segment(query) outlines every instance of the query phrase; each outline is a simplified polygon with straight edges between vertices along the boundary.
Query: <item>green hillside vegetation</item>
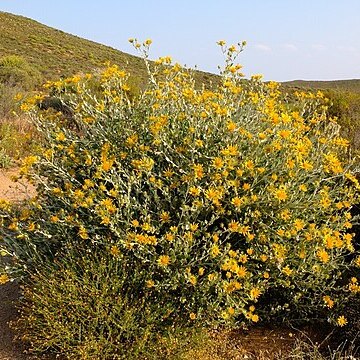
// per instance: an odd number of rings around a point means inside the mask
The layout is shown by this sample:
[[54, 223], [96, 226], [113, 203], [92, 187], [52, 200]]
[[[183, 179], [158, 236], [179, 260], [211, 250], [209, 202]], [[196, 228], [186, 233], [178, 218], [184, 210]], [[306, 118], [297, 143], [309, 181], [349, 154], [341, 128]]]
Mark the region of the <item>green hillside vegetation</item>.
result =
[[[131, 55], [101, 44], [81, 38], [47, 26], [28, 18], [3, 12], [0, 12], [0, 57], [10, 55], [22, 56], [31, 66], [42, 74], [43, 80], [55, 79], [65, 76], [65, 77], [80, 73], [92, 72], [97, 69], [103, 67], [106, 62], [118, 65], [142, 81], [146, 79], [146, 69], [143, 60], [136, 56]], [[216, 76], [203, 72], [197, 72], [196, 77], [198, 81], [207, 82]]]
[[145, 68], [140, 58], [130, 55], [124, 53], [103, 45], [68, 34], [41, 24], [33, 20], [24, 17], [2, 12], [0, 14], [0, 31], [2, 35], [0, 42], [0, 53], [2, 56], [13, 55], [22, 56], [28, 63], [42, 74], [43, 79], [54, 79], [64, 76], [69, 76], [81, 72], [90, 72], [97, 68], [104, 66], [104, 62], [109, 61], [124, 66], [135, 75], [141, 77], [145, 77]]
[[344, 80], [322, 81], [314, 81], [298, 80], [283, 82], [283, 86], [293, 88], [298, 88], [308, 90], [316, 89], [327, 90], [348, 91], [353, 92], [360, 93], [360, 79], [352, 79], [348, 80]]

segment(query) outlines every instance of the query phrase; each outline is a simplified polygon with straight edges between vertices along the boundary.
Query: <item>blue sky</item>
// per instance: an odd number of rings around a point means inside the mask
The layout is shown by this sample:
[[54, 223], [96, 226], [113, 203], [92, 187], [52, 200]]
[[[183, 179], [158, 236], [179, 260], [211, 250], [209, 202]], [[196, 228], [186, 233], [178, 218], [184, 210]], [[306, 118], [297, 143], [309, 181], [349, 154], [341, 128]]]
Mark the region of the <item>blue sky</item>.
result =
[[26, 16], [45, 24], [82, 37], [105, 44], [126, 52], [136, 54], [127, 39], [134, 36], [140, 40], [152, 39], [151, 57], [156, 58], [160, 56], [171, 55], [175, 60], [192, 67], [196, 64], [199, 69], [217, 73], [217, 66], [222, 64], [223, 58], [220, 50], [216, 45], [216, 41], [223, 39], [230, 43], [246, 40], [248, 44], [239, 61], [244, 67], [244, 73], [248, 75], [262, 73], [267, 80], [282, 81], [296, 79], [326, 80], [360, 78], [360, 0], [126, 0], [63, 0], [59, 1], [39, 0], [0, 0], [0, 10]]

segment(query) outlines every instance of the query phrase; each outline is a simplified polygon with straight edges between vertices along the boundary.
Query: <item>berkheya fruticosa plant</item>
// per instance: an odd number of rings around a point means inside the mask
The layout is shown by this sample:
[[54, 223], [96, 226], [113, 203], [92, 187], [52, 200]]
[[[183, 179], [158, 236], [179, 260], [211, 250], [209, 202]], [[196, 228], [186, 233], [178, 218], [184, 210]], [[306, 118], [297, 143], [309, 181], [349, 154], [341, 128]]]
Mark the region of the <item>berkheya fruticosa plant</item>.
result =
[[[25, 160], [21, 171], [37, 185], [38, 196], [11, 215], [6, 202], [2, 201], [2, 248], [15, 258], [3, 280], [24, 268], [29, 272], [53, 261], [71, 243], [84, 252], [100, 249], [115, 262], [124, 261], [131, 265], [125, 285], [141, 298], [166, 303], [168, 321], [184, 321], [257, 322], [290, 309], [304, 318], [320, 312], [342, 326], [347, 320], [338, 310], [345, 295], [358, 292], [357, 279], [344, 283], [341, 278], [349, 263], [344, 256], [354, 251], [351, 208], [358, 198], [359, 185], [348, 161], [343, 161], [349, 142], [339, 136], [339, 126], [326, 116], [326, 101], [321, 94], [296, 93], [296, 100], [288, 102], [275, 82], [264, 82], [256, 75], [245, 81], [236, 59], [244, 44], [228, 46], [223, 41], [219, 42], [226, 59], [219, 85], [196, 85], [192, 72], [164, 57], [150, 64], [147, 59], [150, 41], [140, 44], [133, 38], [132, 44], [143, 53], [149, 72], [149, 84], [138, 98], [129, 98], [128, 74], [113, 64], [98, 74], [79, 76], [47, 84], [48, 89], [66, 104], [71, 116], [39, 108], [36, 104], [47, 94], [41, 94], [23, 105], [44, 137], [42, 152]], [[281, 305], [270, 295], [275, 292], [283, 295]], [[360, 266], [360, 258], [353, 255], [355, 265]]]

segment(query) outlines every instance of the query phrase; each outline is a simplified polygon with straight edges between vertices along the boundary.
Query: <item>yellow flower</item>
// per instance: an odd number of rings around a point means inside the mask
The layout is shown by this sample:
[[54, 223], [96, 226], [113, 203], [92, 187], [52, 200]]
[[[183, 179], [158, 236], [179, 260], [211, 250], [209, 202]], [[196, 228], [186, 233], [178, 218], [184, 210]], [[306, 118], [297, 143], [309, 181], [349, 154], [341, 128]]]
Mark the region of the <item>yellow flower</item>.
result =
[[160, 218], [161, 222], [166, 223], [170, 221], [170, 214], [167, 212], [162, 212], [160, 216]]
[[266, 262], [268, 260], [268, 256], [266, 254], [262, 254], [260, 255], [260, 259], [262, 262]]
[[190, 186], [189, 192], [192, 196], [197, 197], [195, 196], [199, 196], [200, 192], [200, 189], [196, 187], [192, 186], [191, 188]]
[[200, 164], [194, 164], [193, 167], [194, 172], [194, 176], [195, 180], [198, 179], [202, 179], [203, 175], [204, 175], [203, 166]]
[[237, 169], [236, 172], [237, 176], [242, 177], [244, 173], [245, 172], [241, 169]]
[[210, 250], [210, 255], [213, 257], [215, 257], [219, 255], [220, 254], [220, 250], [218, 246], [217, 245], [213, 245]]
[[323, 300], [325, 303], [325, 304], [328, 308], [332, 308], [334, 304], [334, 301], [329, 297], [331, 296], [325, 296], [324, 295]]
[[259, 133], [258, 136], [260, 140], [265, 140], [266, 138], [267, 137], [265, 133]]
[[237, 281], [233, 281], [227, 282], [226, 280], [223, 284], [223, 288], [225, 292], [229, 294], [233, 292], [234, 291], [241, 289], [242, 285]]
[[309, 171], [313, 169], [313, 164], [312, 164], [308, 161], [303, 161], [301, 165], [301, 169], [302, 168], [305, 170]]
[[103, 216], [101, 219], [101, 224], [108, 225], [110, 224], [111, 220], [109, 216]]
[[159, 257], [157, 261], [158, 265], [165, 267], [169, 265], [171, 262], [170, 257], [167, 255], [163, 255], [159, 256]]
[[171, 169], [168, 169], [163, 172], [163, 176], [167, 178], [171, 178], [172, 177], [174, 173]]
[[280, 137], [284, 139], [288, 138], [291, 134], [292, 133], [288, 130], [282, 130], [278, 132], [279, 137]]
[[10, 281], [10, 280], [7, 274], [1, 274], [0, 277], [0, 285], [2, 285]]
[[110, 252], [114, 257], [115, 255], [115, 257], [120, 255], [120, 251], [118, 247], [115, 245], [111, 247]]
[[196, 315], [196, 314], [192, 312], [192, 313], [189, 314], [189, 316], [191, 320], [195, 320], [197, 316]]
[[222, 150], [221, 151], [222, 154], [226, 156], [234, 156], [238, 155], [238, 147], [235, 145], [229, 145], [229, 146]]
[[215, 273], [212, 273], [208, 274], [208, 280], [211, 282], [215, 280], [217, 276], [216, 275]]
[[151, 288], [154, 287], [155, 283], [154, 281], [150, 279], [151, 280], [147, 280], [146, 282], [146, 286], [147, 288]]
[[175, 237], [176, 236], [172, 233], [166, 233], [165, 237], [167, 241], [171, 242], [174, 241]]
[[249, 170], [253, 170], [255, 166], [253, 161], [252, 160], [248, 160], [244, 162], [244, 167]]
[[283, 268], [282, 271], [285, 275], [290, 276], [293, 272], [292, 268], [291, 270], [289, 266], [287, 266]]
[[60, 220], [58, 216], [57, 215], [53, 215], [50, 217], [50, 221], [54, 223], [58, 222]]
[[282, 187], [275, 191], [275, 195], [274, 193], [276, 199], [280, 201], [284, 201], [286, 200], [288, 196], [286, 191], [284, 187]]
[[306, 192], [307, 190], [307, 186], [305, 184], [301, 184], [300, 186], [299, 184], [299, 190], [303, 192]]
[[243, 200], [238, 197], [234, 197], [231, 201], [231, 202], [235, 207], [239, 207], [243, 204]]
[[255, 287], [251, 289], [250, 292], [250, 297], [253, 301], [254, 300], [258, 299], [261, 294], [261, 291], [256, 287]]
[[278, 228], [277, 233], [280, 237], [284, 237], [285, 235], [285, 231], [283, 229], [279, 229]]
[[236, 129], [236, 123], [232, 122], [234, 121], [229, 121], [227, 125], [227, 129], [231, 132], [234, 132]]
[[257, 322], [259, 321], [259, 316], [255, 314], [252, 314], [251, 316], [251, 320], [256, 323]]
[[134, 227], [138, 227], [139, 225], [139, 221], [135, 219], [131, 221], [131, 222]]
[[31, 222], [33, 223], [30, 223], [28, 227], [28, 231], [32, 231], [31, 232], [35, 230], [36, 228], [36, 227], [35, 223]]
[[83, 239], [88, 239], [89, 237], [89, 236], [86, 229], [82, 226], [80, 226], [78, 233], [79, 236]]
[[233, 250], [229, 250], [229, 252], [228, 253], [231, 258], [233, 258], [237, 257], [237, 252]]
[[221, 169], [222, 168], [224, 164], [222, 159], [218, 157], [214, 158], [213, 162], [213, 166], [217, 169]]
[[357, 256], [354, 261], [355, 266], [360, 267], [360, 256]]
[[239, 266], [237, 269], [236, 273], [240, 278], [244, 278], [246, 275], [247, 271], [245, 267], [243, 266]]
[[285, 220], [285, 221], [290, 219], [291, 218], [291, 214], [289, 210], [288, 209], [284, 209], [286, 210], [283, 210], [280, 214], [281, 219]]
[[231, 221], [228, 226], [229, 231], [232, 232], [237, 232], [239, 231], [239, 227], [240, 227], [239, 223], [235, 221]]
[[236, 314], [235, 313], [235, 309], [232, 307], [230, 307], [227, 309], [229, 314], [232, 315]]
[[57, 141], [61, 141], [61, 142], [66, 140], [65, 134], [62, 132], [61, 132], [57, 134], [56, 139]]
[[302, 230], [305, 226], [305, 222], [303, 220], [299, 219], [295, 219], [294, 224], [293, 224], [296, 230], [298, 231]]
[[138, 141], [138, 135], [136, 134], [134, 134], [130, 136], [126, 139], [125, 144], [127, 147], [131, 148], [135, 146]]
[[115, 213], [117, 209], [115, 205], [113, 203], [112, 199], [108, 198], [107, 198], [103, 200], [99, 203], [100, 206], [106, 208], [104, 209], [110, 213], [110, 214], [114, 214]]
[[101, 164], [101, 169], [106, 172], [110, 170], [114, 163], [114, 159], [105, 159], [107, 158], [103, 159], [103, 160]]
[[321, 250], [318, 250], [317, 255], [321, 262], [326, 263], [329, 261], [329, 256], [327, 252], [323, 249], [319, 249]]
[[209, 189], [205, 191], [205, 196], [208, 200], [212, 201], [215, 205], [219, 204], [219, 200], [222, 198], [223, 194], [223, 193], [222, 189], [217, 188], [213, 187], [210, 187]]
[[346, 318], [342, 315], [340, 316], [339, 316], [337, 320], [337, 324], [341, 327], [345, 326], [348, 322]]
[[150, 46], [152, 44], [152, 40], [150, 39], [146, 39], [144, 43], [145, 46]]
[[197, 283], [197, 279], [195, 275], [191, 274], [189, 277], [189, 281], [194, 287]]

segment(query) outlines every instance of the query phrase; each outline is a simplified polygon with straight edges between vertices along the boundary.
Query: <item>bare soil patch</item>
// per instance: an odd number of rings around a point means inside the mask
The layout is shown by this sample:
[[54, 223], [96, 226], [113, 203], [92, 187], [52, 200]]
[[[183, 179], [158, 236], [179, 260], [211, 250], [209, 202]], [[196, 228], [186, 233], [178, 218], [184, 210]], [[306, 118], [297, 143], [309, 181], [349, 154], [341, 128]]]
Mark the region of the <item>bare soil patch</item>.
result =
[[14, 303], [19, 297], [19, 289], [16, 283], [9, 283], [0, 286], [0, 360], [22, 360], [27, 358], [23, 352], [25, 348], [19, 342], [13, 341], [14, 335], [13, 331], [9, 328], [9, 322], [15, 320], [17, 316], [17, 312], [15, 308]]
[[24, 179], [21, 179], [17, 181], [12, 180], [19, 175], [19, 171], [16, 167], [12, 169], [0, 169], [0, 199], [5, 199], [11, 201], [21, 201], [30, 198], [36, 194], [35, 187]]

